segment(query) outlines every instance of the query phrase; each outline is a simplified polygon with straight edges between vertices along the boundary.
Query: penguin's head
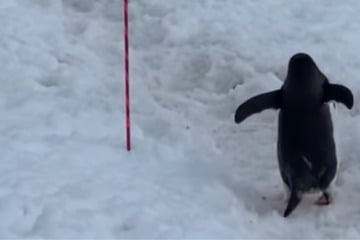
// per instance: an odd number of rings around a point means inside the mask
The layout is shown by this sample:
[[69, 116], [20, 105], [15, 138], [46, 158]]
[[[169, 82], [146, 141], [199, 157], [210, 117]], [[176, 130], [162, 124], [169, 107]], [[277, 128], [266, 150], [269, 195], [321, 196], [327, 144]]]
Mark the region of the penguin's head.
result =
[[304, 99], [308, 99], [307, 100], [311, 106], [314, 102], [318, 102], [322, 95], [323, 85], [326, 80], [314, 61], [311, 56], [305, 53], [297, 53], [290, 58], [288, 65], [288, 69], [286, 78], [284, 84], [284, 88], [288, 94], [287, 98], [292, 99], [301, 104], [303, 103]]
[[318, 74], [319, 70], [316, 64], [310, 55], [300, 52], [301, 53], [297, 53], [290, 58], [288, 65], [288, 79], [290, 79], [293, 81], [300, 81], [303, 83], [305, 83], [309, 81], [314, 81], [314, 77]]

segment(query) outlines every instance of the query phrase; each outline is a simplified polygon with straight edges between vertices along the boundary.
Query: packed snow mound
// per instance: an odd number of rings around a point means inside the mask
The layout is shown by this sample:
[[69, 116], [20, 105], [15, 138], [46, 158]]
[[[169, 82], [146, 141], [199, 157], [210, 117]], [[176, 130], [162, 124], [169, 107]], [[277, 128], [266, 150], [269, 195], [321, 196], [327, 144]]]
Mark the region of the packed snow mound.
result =
[[[326, 0], [290, 2], [286, 0], [263, 1], [209, 0], [130, 0], [131, 82], [132, 135], [133, 147], [129, 154], [125, 149], [123, 58], [123, 21], [121, 0], [9, 0], [0, 2], [0, 64], [1, 68], [0, 109], [1, 116], [0, 137], [2, 159], [0, 163], [0, 238], [272, 238], [360, 238], [359, 218], [360, 180], [356, 175], [360, 170], [359, 153], [359, 107], [360, 85], [358, 79], [359, 57], [360, 3], [355, 0], [343, 2]], [[283, 191], [276, 160], [276, 111], [269, 111], [253, 116], [239, 126], [233, 122], [235, 108], [250, 96], [280, 87], [286, 74], [287, 60], [298, 51], [309, 53], [332, 82], [341, 83], [351, 88], [356, 98], [355, 107], [351, 112], [340, 104], [334, 117], [338, 138], [337, 143], [341, 165], [335, 188], [335, 201], [333, 205], [321, 208], [313, 204], [312, 199], [305, 200], [287, 220], [281, 217], [285, 204], [276, 198]]]

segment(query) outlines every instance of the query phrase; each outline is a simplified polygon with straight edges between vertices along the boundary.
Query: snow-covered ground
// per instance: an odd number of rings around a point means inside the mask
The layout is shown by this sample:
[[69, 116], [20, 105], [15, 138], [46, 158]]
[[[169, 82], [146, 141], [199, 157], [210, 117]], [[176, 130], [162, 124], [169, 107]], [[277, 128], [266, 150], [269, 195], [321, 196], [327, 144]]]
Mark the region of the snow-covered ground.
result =
[[[131, 92], [133, 148], [130, 153], [125, 151], [122, 16], [122, 0], [0, 0], [0, 84], [0, 151], [0, 238], [241, 238], [360, 238], [360, 160], [360, 124], [360, 80], [359, 76], [360, 62], [360, 4], [358, 0], [339, 1], [335, 0], [299, 1], [277, 0], [130, 0], [131, 56]], [[285, 204], [276, 198], [283, 191], [276, 159], [276, 112], [270, 110], [252, 117], [240, 125], [233, 123], [233, 114], [237, 106], [253, 95], [279, 87], [285, 75], [288, 59], [298, 51], [309, 52], [332, 82], [344, 84], [353, 90], [356, 100], [354, 109], [350, 112], [340, 104], [335, 122], [339, 137], [338, 144], [342, 161], [338, 179], [336, 183], [334, 204], [327, 207], [314, 206], [313, 199], [305, 199], [288, 219], [281, 217]]]

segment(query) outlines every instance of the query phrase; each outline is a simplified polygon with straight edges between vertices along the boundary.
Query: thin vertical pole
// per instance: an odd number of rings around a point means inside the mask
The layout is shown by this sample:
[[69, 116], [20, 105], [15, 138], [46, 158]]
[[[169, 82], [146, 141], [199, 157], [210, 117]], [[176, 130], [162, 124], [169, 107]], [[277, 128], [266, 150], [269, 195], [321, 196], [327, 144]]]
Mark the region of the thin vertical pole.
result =
[[124, 15], [124, 45], [125, 51], [124, 49], [125, 71], [125, 99], [126, 117], [126, 121], [125, 125], [126, 129], [126, 145], [127, 151], [131, 151], [131, 131], [130, 110], [130, 86], [129, 82], [130, 78], [129, 63], [129, 34], [128, 13], [128, 0], [123, 0], [124, 6], [123, 5]]

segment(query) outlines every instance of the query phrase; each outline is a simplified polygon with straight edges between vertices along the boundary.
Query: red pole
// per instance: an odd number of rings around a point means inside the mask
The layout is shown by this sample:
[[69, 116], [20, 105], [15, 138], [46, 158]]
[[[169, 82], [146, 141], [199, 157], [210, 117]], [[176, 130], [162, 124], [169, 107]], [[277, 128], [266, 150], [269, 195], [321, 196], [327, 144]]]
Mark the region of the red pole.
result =
[[124, 53], [125, 59], [124, 57], [125, 63], [125, 99], [126, 117], [126, 121], [125, 125], [126, 129], [126, 143], [127, 151], [131, 151], [131, 146], [130, 117], [130, 98], [129, 79], [130, 75], [129, 68], [129, 37], [128, 16], [128, 0], [123, 0], [124, 6], [123, 5], [124, 15], [124, 41], [125, 55]]

